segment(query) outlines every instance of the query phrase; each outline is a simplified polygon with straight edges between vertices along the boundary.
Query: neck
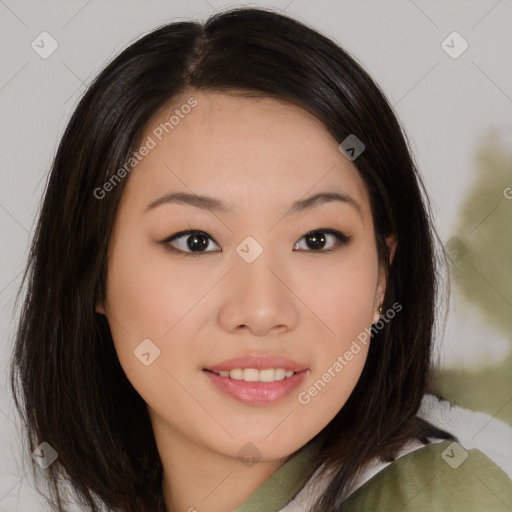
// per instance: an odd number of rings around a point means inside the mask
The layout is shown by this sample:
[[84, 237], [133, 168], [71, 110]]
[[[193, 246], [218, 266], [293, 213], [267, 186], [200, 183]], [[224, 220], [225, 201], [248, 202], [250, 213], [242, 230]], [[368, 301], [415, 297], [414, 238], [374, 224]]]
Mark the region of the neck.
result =
[[192, 443], [184, 437], [179, 437], [175, 431], [169, 436], [169, 425], [154, 425], [155, 438], [163, 468], [163, 493], [167, 512], [226, 512], [233, 512], [245, 502], [255, 491], [283, 465], [286, 459], [259, 461], [252, 465], [244, 464], [241, 459], [213, 451], [207, 447]]

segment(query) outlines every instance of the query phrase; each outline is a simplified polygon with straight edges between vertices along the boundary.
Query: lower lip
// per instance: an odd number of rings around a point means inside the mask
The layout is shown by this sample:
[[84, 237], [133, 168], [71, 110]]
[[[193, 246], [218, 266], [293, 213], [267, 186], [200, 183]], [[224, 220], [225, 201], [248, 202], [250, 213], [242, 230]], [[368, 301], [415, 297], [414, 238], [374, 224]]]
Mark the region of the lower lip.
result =
[[297, 388], [304, 379], [308, 370], [304, 370], [297, 372], [292, 376], [279, 381], [269, 382], [247, 382], [243, 380], [237, 380], [226, 377], [222, 377], [210, 371], [202, 370], [214, 385], [223, 392], [240, 402], [252, 405], [265, 405], [275, 403], [291, 393], [295, 389]]

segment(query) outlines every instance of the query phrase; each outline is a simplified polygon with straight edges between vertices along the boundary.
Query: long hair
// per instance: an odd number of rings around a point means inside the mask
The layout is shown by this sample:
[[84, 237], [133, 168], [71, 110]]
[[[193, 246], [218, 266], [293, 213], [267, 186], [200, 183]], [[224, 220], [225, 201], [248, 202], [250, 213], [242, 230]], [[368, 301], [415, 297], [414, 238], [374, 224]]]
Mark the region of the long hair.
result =
[[[145, 403], [125, 376], [117, 357], [106, 318], [95, 312], [95, 304], [104, 299], [109, 239], [126, 179], [120, 181], [103, 200], [94, 193], [109, 180], [137, 148], [150, 120], [176, 95], [193, 90], [237, 93], [287, 100], [316, 116], [340, 144], [353, 133], [366, 147], [354, 162], [369, 191], [379, 260], [387, 267], [388, 281], [383, 307], [384, 312], [397, 302], [403, 309], [374, 335], [362, 374], [351, 396], [331, 422], [316, 437], [320, 442], [313, 466], [335, 469], [333, 479], [312, 510], [317, 512], [337, 509], [352, 476], [374, 457], [390, 460], [405, 441], [446, 435], [416, 417], [422, 397], [429, 388], [438, 291], [436, 276], [443, 252], [432, 224], [428, 199], [403, 130], [380, 88], [354, 59], [336, 43], [298, 21], [268, 9], [237, 8], [215, 14], [203, 23], [188, 21], [165, 24], [129, 45], [101, 71], [82, 97], [70, 119], [53, 160], [17, 302], [25, 289], [11, 364], [11, 388], [26, 431], [27, 449], [32, 451], [44, 441], [56, 450], [59, 458], [44, 471], [54, 511], [66, 511], [63, 482], [68, 481], [75, 497], [92, 512], [106, 509], [126, 512], [163, 511], [162, 468]], [[399, 245], [391, 265], [385, 236], [395, 233]]]

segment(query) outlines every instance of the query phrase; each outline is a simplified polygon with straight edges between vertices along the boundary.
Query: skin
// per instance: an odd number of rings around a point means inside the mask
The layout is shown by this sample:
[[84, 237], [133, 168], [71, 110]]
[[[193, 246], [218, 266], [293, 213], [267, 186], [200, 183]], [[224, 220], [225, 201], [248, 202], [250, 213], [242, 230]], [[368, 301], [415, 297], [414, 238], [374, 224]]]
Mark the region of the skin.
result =
[[[168, 512], [235, 510], [295, 452], [325, 427], [348, 399], [362, 372], [369, 346], [365, 347], [305, 406], [298, 401], [297, 394], [313, 385], [349, 347], [358, 334], [378, 320], [386, 284], [384, 268], [379, 265], [368, 193], [356, 167], [338, 150], [338, 143], [315, 117], [296, 106], [270, 98], [249, 99], [226, 94], [191, 91], [164, 107], [150, 124], [144, 139], [192, 96], [199, 102], [130, 173], [119, 208], [110, 245], [106, 300], [96, 308], [108, 318], [118, 358], [131, 383], [146, 402], [164, 470], [163, 487]], [[284, 355], [309, 366], [303, 385], [284, 398], [271, 405], [247, 405], [234, 400], [214, 387], [201, 369], [247, 353]], [[147, 205], [169, 192], [178, 191], [213, 196], [233, 206], [233, 212], [214, 212], [189, 205], [167, 203], [145, 212]], [[186, 229], [204, 230], [211, 238], [205, 252], [190, 256], [168, 251], [161, 241]], [[292, 202], [319, 192], [337, 190], [357, 201], [359, 209], [346, 202], [328, 202], [296, 214], [287, 214]], [[339, 245], [329, 233], [319, 250], [307, 244], [306, 232], [323, 228], [335, 229], [351, 237], [347, 245]], [[235, 250], [248, 235], [254, 238], [264, 250], [253, 263], [246, 263]], [[147, 337], [160, 349], [160, 356], [146, 367], [134, 355], [135, 348]], [[250, 441], [262, 453], [259, 462], [248, 468], [236, 454]], [[187, 234], [172, 243], [188, 253]], [[393, 257], [397, 240], [387, 239]]]

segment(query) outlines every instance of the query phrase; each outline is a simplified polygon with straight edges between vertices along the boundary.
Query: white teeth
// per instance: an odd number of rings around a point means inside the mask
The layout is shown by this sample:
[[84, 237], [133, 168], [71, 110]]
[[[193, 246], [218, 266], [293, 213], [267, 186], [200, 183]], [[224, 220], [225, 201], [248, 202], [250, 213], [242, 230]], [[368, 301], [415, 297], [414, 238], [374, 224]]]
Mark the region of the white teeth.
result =
[[230, 378], [237, 380], [243, 380], [243, 370], [241, 369], [233, 369], [235, 370], [231, 370], [229, 373]]
[[254, 382], [258, 381], [263, 382], [272, 382], [282, 380], [285, 378], [291, 377], [295, 372], [291, 370], [286, 370], [282, 368], [258, 370], [259, 369], [248, 368], [242, 369], [238, 368], [229, 371], [225, 370], [217, 372], [221, 377], [228, 377], [235, 380], [243, 380], [249, 382]]
[[265, 382], [271, 382], [277, 379], [275, 377], [276, 370], [272, 369], [266, 369], [264, 370], [256, 371], [257, 375], [258, 376], [260, 381]]
[[286, 376], [286, 370], [281, 368], [279, 368], [275, 370], [275, 380], [281, 380], [285, 378]]
[[259, 371], [256, 369], [244, 369], [243, 372], [243, 380], [250, 382], [254, 382], [259, 380]]

